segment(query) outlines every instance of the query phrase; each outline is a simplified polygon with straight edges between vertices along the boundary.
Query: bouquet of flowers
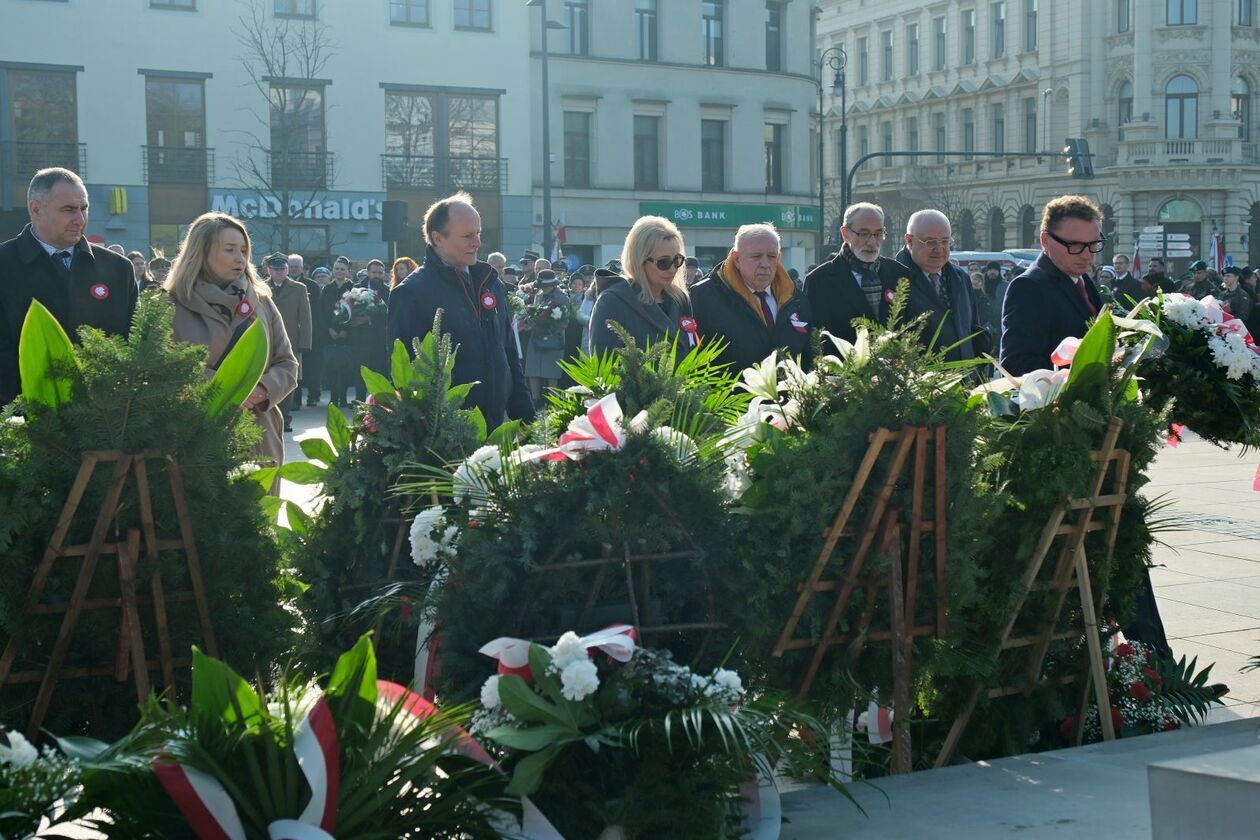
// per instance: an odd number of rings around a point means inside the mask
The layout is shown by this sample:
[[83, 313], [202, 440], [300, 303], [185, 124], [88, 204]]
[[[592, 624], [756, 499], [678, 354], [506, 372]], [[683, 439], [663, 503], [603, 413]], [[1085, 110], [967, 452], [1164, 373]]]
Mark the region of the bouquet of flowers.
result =
[[0, 836], [11, 838], [23, 838], [34, 835], [44, 818], [53, 816], [54, 804], [71, 794], [78, 783], [79, 769], [75, 761], [49, 746], [39, 751], [18, 732], [6, 731], [0, 726]]
[[387, 306], [383, 301], [379, 293], [369, 287], [353, 287], [343, 293], [335, 314], [336, 322], [342, 325], [362, 324], [374, 316], [386, 314]]
[[[1110, 653], [1107, 680], [1113, 726], [1118, 737], [1174, 730], [1203, 716], [1210, 704], [1217, 701], [1207, 683], [1211, 665], [1196, 674], [1197, 659], [1187, 664], [1184, 657], [1177, 663], [1161, 661], [1150, 646], [1137, 641], [1127, 641], [1117, 632]], [[1085, 714], [1082, 743], [1102, 740], [1097, 705], [1090, 705]], [[1069, 740], [1077, 724], [1075, 716], [1069, 716], [1060, 723], [1060, 733]]]
[[576, 315], [576, 309], [569, 303], [556, 298], [544, 297], [527, 305], [517, 314], [522, 329], [532, 330], [536, 333], [550, 333], [563, 331], [567, 325]]
[[[617, 625], [584, 637], [567, 631], [551, 648], [505, 637], [483, 646], [482, 652], [499, 660], [499, 673], [486, 680], [481, 692], [482, 708], [473, 716], [472, 733], [505, 758], [513, 776], [507, 792], [529, 796], [565, 837], [595, 837], [608, 827], [618, 826], [626, 837], [732, 837], [757, 828], [756, 812], [766, 795], [774, 796], [769, 780], [776, 765], [794, 774], [815, 773], [840, 788], [822, 754], [792, 735], [798, 727], [819, 725], [780, 700], [748, 697], [737, 673], [719, 667], [705, 674], [673, 661], [670, 654], [637, 647], [633, 628]], [[766, 780], [759, 795], [756, 778]]]
[[1217, 445], [1236, 443], [1249, 447], [1260, 445], [1260, 431], [1255, 424], [1260, 414], [1260, 353], [1245, 325], [1212, 296], [1199, 300], [1184, 294], [1168, 294], [1144, 303], [1138, 310], [1148, 310], [1168, 340], [1164, 355], [1148, 360], [1140, 369], [1147, 399], [1158, 411], [1169, 407], [1171, 419]]

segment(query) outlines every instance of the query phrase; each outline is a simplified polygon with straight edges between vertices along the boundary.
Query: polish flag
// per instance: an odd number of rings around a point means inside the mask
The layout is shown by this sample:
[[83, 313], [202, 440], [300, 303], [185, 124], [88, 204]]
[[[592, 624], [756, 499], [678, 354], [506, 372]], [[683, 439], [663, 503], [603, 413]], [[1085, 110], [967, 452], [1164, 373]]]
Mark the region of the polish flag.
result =
[[1131, 259], [1131, 274], [1135, 277], [1141, 277], [1141, 272], [1142, 268], [1141, 263], [1140, 244], [1135, 240], [1133, 253]]

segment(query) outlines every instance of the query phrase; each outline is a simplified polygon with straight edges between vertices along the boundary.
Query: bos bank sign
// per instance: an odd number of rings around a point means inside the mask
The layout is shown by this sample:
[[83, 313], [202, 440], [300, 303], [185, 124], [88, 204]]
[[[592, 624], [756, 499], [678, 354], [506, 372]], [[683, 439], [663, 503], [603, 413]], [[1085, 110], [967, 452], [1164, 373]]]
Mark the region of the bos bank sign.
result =
[[[356, 221], [381, 220], [383, 200], [360, 193], [330, 193], [315, 195], [297, 196], [288, 202], [288, 216], [292, 219], [315, 221]], [[283, 203], [275, 196], [254, 192], [233, 192], [211, 191], [211, 210], [228, 214], [245, 220], [280, 218]]]

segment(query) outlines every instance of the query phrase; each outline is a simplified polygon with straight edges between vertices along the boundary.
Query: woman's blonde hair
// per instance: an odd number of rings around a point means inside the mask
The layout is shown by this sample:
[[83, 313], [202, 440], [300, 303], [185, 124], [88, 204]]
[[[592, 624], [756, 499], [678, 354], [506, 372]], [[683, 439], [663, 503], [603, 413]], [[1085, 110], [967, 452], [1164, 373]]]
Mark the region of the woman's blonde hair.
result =
[[193, 300], [193, 288], [197, 281], [216, 282], [208, 267], [209, 255], [222, 231], [230, 228], [241, 232], [245, 243], [245, 276], [249, 281], [256, 295], [260, 297], [270, 297], [270, 292], [265, 283], [261, 281], [251, 260], [252, 248], [249, 234], [243, 222], [227, 214], [216, 212], [210, 212], [201, 215], [191, 224], [181, 246], [179, 254], [173, 261], [170, 272], [163, 287], [170, 292], [177, 301], [186, 305]]
[[413, 259], [407, 256], [401, 256], [396, 259], [391, 268], [390, 286], [391, 290], [397, 286], [401, 282], [398, 278], [398, 269], [400, 265], [408, 266], [408, 271], [403, 275], [403, 279], [418, 268], [417, 262]]
[[[646, 282], [643, 265], [655, 248], [663, 241], [672, 239], [677, 240], [680, 253], [684, 253], [684, 241], [681, 233], [675, 224], [666, 218], [657, 216], [642, 216], [634, 223], [625, 240], [621, 257], [622, 271], [636, 289], [641, 300], [645, 303], [656, 302]], [[685, 262], [677, 270], [665, 293], [678, 302], [684, 302], [688, 296], [685, 281]]]

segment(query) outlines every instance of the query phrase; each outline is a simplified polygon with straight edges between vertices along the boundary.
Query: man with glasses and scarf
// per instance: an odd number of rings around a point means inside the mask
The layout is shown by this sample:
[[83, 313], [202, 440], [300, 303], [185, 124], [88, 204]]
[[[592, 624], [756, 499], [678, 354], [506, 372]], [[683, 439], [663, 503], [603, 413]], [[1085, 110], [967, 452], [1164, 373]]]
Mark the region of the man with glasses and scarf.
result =
[[812, 268], [805, 278], [805, 291], [816, 326], [852, 343], [857, 337], [851, 321], [860, 317], [881, 322], [886, 319], [891, 295], [899, 280], [906, 277], [906, 271], [894, 261], [880, 256], [880, 250], [886, 235], [886, 220], [881, 207], [868, 203], [856, 203], [846, 209], [840, 230], [843, 241], [841, 249], [831, 259]]
[[1033, 370], [1053, 368], [1050, 355], [1065, 337], [1084, 337], [1090, 321], [1100, 312], [1102, 302], [1096, 285], [1089, 274], [1095, 255], [1103, 250], [1106, 240], [1101, 231], [1102, 215], [1100, 210], [1087, 196], [1067, 195], [1054, 199], [1045, 206], [1040, 231], [1042, 253], [1030, 268], [1012, 281], [1003, 302], [1000, 362], [1008, 373], [1018, 376]]

